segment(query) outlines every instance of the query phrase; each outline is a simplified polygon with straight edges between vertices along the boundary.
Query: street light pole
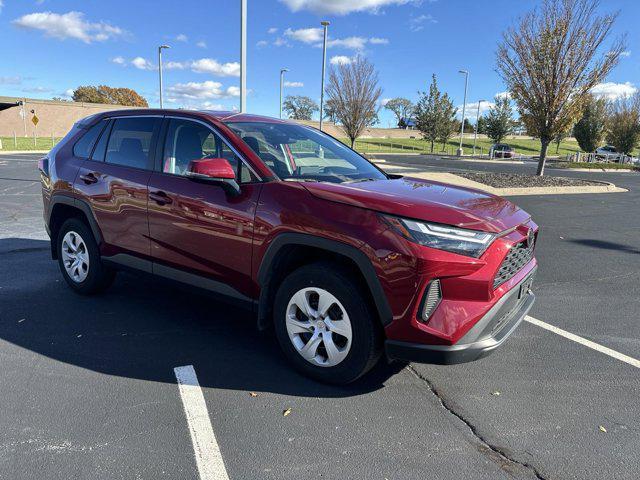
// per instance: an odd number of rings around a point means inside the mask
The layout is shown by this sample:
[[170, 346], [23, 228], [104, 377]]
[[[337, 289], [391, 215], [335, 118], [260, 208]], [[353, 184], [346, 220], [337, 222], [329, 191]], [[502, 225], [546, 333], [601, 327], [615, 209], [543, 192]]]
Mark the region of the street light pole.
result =
[[247, 0], [241, 0], [241, 37], [240, 41], [241, 45], [240, 54], [241, 59], [240, 72], [240, 112], [244, 112], [246, 109], [246, 47], [247, 35], [246, 31], [247, 21]]
[[322, 64], [321, 85], [320, 112], [319, 129], [322, 130], [323, 118], [324, 87], [324, 86], [326, 59], [327, 32], [330, 23], [329, 21], [322, 21], [321, 24], [324, 30], [323, 35], [323, 45]]
[[479, 125], [480, 109], [480, 104], [486, 100], [479, 100], [478, 103], [477, 108], [476, 123], [474, 135], [473, 154], [475, 156], [477, 137]]
[[280, 71], [280, 91], [279, 112], [279, 118], [282, 119], [283, 91], [283, 85], [284, 73], [289, 71], [288, 69], [284, 68], [283, 67]]
[[162, 45], [158, 47], [158, 60], [159, 82], [159, 100], [160, 108], [163, 109], [163, 85], [162, 62], [162, 50], [172, 48], [168, 45]]
[[465, 74], [465, 81], [464, 96], [462, 116], [461, 122], [460, 141], [459, 147], [457, 152], [457, 156], [462, 156], [463, 154], [462, 144], [463, 142], [464, 122], [465, 118], [466, 104], [467, 93], [468, 81], [469, 72], [465, 70], [459, 70], [459, 73]]

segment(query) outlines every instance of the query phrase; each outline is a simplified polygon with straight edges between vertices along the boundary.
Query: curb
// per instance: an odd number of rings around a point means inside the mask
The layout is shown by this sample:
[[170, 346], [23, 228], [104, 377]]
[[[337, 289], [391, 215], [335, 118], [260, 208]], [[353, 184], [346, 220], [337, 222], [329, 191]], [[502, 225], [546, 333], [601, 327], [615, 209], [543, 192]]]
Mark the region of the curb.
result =
[[569, 172], [574, 171], [579, 172], [600, 173], [605, 172], [605, 173], [628, 172], [637, 172], [637, 170], [631, 169], [616, 169], [594, 168], [577, 168], [555, 167], [551, 167], [551, 166], [547, 167], [555, 170], [561, 170]]
[[445, 160], [452, 159], [456, 159], [462, 161], [473, 163], [481, 163], [502, 164], [524, 164], [524, 161], [518, 160], [496, 160], [468, 158], [453, 156], [446, 156], [448, 157], [441, 156], [440, 159]]
[[14, 151], [8, 150], [0, 150], [0, 155], [24, 154], [45, 154], [50, 152], [50, 150], [12, 150]]

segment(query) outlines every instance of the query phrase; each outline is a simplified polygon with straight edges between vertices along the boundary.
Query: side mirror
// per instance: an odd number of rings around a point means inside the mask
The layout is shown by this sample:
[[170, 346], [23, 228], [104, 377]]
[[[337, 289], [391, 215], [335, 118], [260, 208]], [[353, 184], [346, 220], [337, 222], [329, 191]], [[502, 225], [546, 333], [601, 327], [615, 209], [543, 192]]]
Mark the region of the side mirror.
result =
[[198, 181], [202, 181], [220, 184], [221, 187], [228, 193], [232, 195], [240, 195], [240, 188], [236, 180], [236, 176], [234, 171], [228, 160], [224, 158], [206, 158], [190, 161], [188, 169], [187, 176], [192, 179]]

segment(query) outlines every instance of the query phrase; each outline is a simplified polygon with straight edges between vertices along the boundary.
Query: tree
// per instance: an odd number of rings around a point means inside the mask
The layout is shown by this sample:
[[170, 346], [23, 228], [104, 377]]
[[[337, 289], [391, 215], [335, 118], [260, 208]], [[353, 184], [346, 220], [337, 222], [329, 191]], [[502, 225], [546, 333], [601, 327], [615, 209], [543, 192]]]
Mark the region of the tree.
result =
[[283, 110], [288, 114], [289, 118], [297, 120], [311, 120], [314, 112], [320, 110], [318, 105], [312, 98], [305, 96], [287, 96], [283, 103]]
[[606, 135], [607, 142], [615, 147], [618, 152], [626, 155], [630, 155], [637, 145], [640, 139], [640, 95], [637, 94], [633, 96], [620, 99], [614, 102], [610, 105], [606, 125], [607, 134]]
[[400, 97], [396, 97], [387, 101], [383, 108], [391, 111], [395, 115], [397, 122], [397, 126], [401, 128], [407, 124], [402, 125], [406, 119], [410, 118], [413, 114], [414, 106], [412, 102], [408, 99]]
[[97, 86], [81, 86], [74, 90], [72, 97], [73, 101], [77, 102], [98, 103], [140, 107], [148, 107], [148, 102], [134, 90], [127, 88], [115, 88], [103, 85]]
[[565, 130], [557, 132], [553, 139], [554, 144], [555, 142], [556, 148], [556, 152], [554, 153], [558, 154], [559, 152], [559, 148], [561, 143], [570, 133], [572, 129], [570, 127]]
[[324, 102], [323, 114], [324, 112], [324, 118], [332, 123], [337, 124], [337, 114], [335, 104], [335, 102], [329, 99]]
[[496, 96], [494, 102], [495, 102], [494, 106], [490, 108], [488, 115], [486, 117], [486, 123], [485, 127], [487, 136], [495, 143], [500, 143], [507, 135], [511, 134], [513, 125], [513, 119], [512, 121], [513, 112], [510, 99], [506, 96]]
[[486, 134], [487, 119], [486, 116], [480, 116], [477, 121], [477, 133], [480, 134]]
[[446, 93], [442, 94], [438, 89], [436, 77], [434, 73], [428, 92], [418, 92], [420, 97], [415, 109], [416, 126], [426, 141], [430, 142], [431, 146], [431, 152], [433, 152], [435, 142], [444, 140], [444, 144], [451, 137], [456, 122], [455, 117], [457, 110]]
[[334, 102], [336, 110], [336, 117], [345, 133], [350, 139], [352, 149], [356, 140], [367, 126], [371, 126], [377, 122], [377, 107], [382, 91], [378, 84], [378, 74], [373, 65], [363, 57], [358, 56], [355, 61], [348, 64], [340, 64], [331, 68], [326, 92], [328, 100]]
[[607, 110], [606, 101], [603, 99], [597, 99], [590, 94], [584, 101], [581, 118], [574, 127], [573, 134], [582, 150], [589, 153], [594, 152], [602, 143], [605, 133]]
[[525, 124], [529, 133], [540, 139], [541, 145], [537, 174], [543, 176], [548, 145], [559, 132], [565, 130], [577, 120], [584, 98], [595, 85], [604, 79], [618, 62], [624, 49], [624, 39], [619, 39], [605, 51], [597, 53], [613, 29], [617, 14], [599, 15], [597, 0], [544, 0], [541, 8], [530, 12], [505, 31], [497, 52], [497, 69], [516, 103], [522, 120]]
[[464, 127], [463, 129], [464, 133], [473, 133], [475, 130], [475, 128], [471, 123], [468, 118], [465, 118], [464, 121]]

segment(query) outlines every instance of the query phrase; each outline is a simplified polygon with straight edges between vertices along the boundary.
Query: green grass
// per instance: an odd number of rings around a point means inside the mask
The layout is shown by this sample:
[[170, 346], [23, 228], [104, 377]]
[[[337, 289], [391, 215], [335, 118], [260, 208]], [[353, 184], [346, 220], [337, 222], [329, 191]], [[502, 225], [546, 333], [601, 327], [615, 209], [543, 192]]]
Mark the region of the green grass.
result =
[[[388, 139], [378, 138], [363, 138], [356, 141], [356, 150], [365, 153], [371, 152], [390, 153], [431, 153], [431, 144], [420, 138], [411, 139], [407, 138]], [[504, 142], [512, 146], [518, 154], [529, 155], [538, 155], [540, 150], [540, 141], [531, 139], [510, 138]], [[548, 154], [564, 156], [581, 150], [575, 140], [566, 140], [561, 143], [557, 154], [555, 143], [549, 147]], [[443, 151], [442, 143], [434, 145], [434, 153], [454, 154], [459, 145], [459, 139], [452, 138], [445, 146]], [[493, 143], [489, 138], [478, 138], [476, 145], [476, 152], [486, 154]], [[463, 148], [467, 154], [473, 151], [473, 139], [463, 138]], [[341, 139], [345, 144], [349, 145], [349, 139]], [[420, 137], [418, 132], [415, 137]]]
[[633, 170], [640, 171], [640, 167], [635, 165], [627, 164], [614, 163], [596, 162], [570, 162], [572, 163], [563, 162], [561, 163], [557, 162], [552, 165], [560, 168], [565, 168], [572, 169], [570, 168], [600, 169], [609, 169], [613, 170], [620, 169], [628, 170], [629, 169]]
[[[0, 137], [2, 144], [0, 151], [8, 151], [15, 150], [19, 151], [40, 150], [48, 150], [52, 148], [52, 137], [37, 137], [35, 145], [33, 137], [16, 137], [14, 142], [14, 137]], [[54, 137], [53, 141], [56, 143], [60, 141], [62, 137]]]

